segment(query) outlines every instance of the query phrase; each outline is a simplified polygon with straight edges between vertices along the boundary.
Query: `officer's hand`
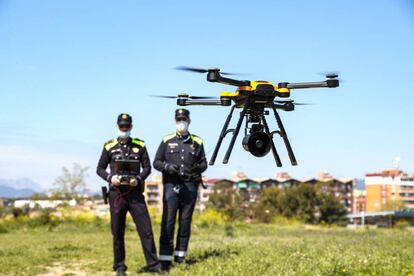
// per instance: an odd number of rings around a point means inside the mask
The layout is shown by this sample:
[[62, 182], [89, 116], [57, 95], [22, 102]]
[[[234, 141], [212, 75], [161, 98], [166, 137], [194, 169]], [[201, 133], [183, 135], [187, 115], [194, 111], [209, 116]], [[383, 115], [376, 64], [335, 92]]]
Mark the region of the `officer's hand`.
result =
[[113, 175], [111, 178], [111, 184], [115, 186], [119, 186], [121, 184], [120, 180], [120, 176], [118, 175]]
[[130, 180], [129, 185], [133, 187], [136, 187], [139, 183], [138, 178], [134, 177], [133, 176]]
[[201, 173], [201, 169], [199, 164], [194, 164], [191, 169], [191, 173], [193, 173], [197, 174]]
[[168, 171], [166, 172], [170, 174], [174, 175], [172, 174], [177, 174], [179, 173], [179, 169], [177, 165], [171, 164], [170, 165], [169, 163], [165, 165], [165, 171]]

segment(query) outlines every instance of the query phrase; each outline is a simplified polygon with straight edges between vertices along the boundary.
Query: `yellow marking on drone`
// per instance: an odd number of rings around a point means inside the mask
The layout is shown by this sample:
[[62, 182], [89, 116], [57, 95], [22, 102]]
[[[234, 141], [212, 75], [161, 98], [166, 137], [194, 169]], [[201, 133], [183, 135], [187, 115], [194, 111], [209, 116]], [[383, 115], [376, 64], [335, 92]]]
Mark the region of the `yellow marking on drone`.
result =
[[237, 91], [252, 91], [256, 90], [258, 85], [267, 84], [274, 85], [271, 82], [258, 80], [259, 81], [250, 81], [250, 86], [242, 86], [238, 87]]
[[275, 91], [279, 92], [280, 93], [290, 93], [290, 89], [286, 88], [278, 88], [277, 86], [273, 86], [275, 87]]
[[239, 86], [235, 92], [222, 91], [220, 94], [221, 97], [237, 97], [241, 94], [238, 93], [241, 91], [254, 91], [256, 90], [258, 85], [264, 84], [268, 84], [273, 86], [275, 91], [281, 94], [285, 95], [280, 97], [288, 97], [290, 94], [290, 89], [286, 88], [278, 88], [278, 86], [271, 83], [272, 82], [264, 81], [250, 81], [251, 85], [249, 86]]
[[238, 91], [234, 92], [224, 91], [220, 93], [220, 96], [223, 97], [235, 97], [239, 96], [239, 92]]

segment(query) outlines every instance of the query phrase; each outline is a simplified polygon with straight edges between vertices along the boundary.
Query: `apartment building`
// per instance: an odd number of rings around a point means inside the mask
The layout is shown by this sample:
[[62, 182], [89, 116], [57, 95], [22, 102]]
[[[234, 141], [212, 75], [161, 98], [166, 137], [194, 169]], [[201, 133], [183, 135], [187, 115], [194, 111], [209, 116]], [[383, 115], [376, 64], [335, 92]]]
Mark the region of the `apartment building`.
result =
[[398, 168], [393, 169], [385, 169], [377, 173], [369, 173], [365, 175], [366, 195], [366, 211], [396, 211], [406, 209], [414, 210], [414, 175], [403, 172]]

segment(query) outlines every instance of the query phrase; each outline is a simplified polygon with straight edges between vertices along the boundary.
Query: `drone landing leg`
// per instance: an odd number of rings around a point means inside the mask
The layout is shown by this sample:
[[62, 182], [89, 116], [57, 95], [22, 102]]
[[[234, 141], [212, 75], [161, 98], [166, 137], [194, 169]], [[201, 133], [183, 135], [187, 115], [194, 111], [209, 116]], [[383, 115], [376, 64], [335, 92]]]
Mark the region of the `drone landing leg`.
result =
[[226, 152], [225, 156], [223, 160], [223, 164], [227, 164], [229, 159], [237, 137], [239, 132], [247, 110], [247, 106], [246, 104], [244, 108], [240, 113], [240, 117], [238, 121], [237, 125], [233, 132], [233, 135], [228, 148]]
[[222, 130], [216, 145], [213, 153], [210, 160], [209, 165], [214, 165], [217, 155], [224, 138], [228, 132], [227, 131], [228, 126], [231, 120], [233, 112], [236, 106], [237, 105], [233, 105], [229, 114], [230, 115], [228, 115]]
[[283, 125], [280, 117], [274, 105], [272, 105], [272, 107], [276, 120], [278, 126], [280, 131], [279, 133], [281, 136], [285, 144], [286, 148], [288, 152], [288, 155], [292, 165], [295, 166], [297, 165], [297, 162], [294, 154], [289, 141]]
[[272, 134], [271, 134], [267, 123], [265, 117], [265, 115], [262, 116], [262, 121], [265, 128], [266, 133], [271, 137], [271, 147], [272, 151], [277, 167], [281, 167], [282, 165], [281, 159], [280, 158], [277, 152], [273, 139]]

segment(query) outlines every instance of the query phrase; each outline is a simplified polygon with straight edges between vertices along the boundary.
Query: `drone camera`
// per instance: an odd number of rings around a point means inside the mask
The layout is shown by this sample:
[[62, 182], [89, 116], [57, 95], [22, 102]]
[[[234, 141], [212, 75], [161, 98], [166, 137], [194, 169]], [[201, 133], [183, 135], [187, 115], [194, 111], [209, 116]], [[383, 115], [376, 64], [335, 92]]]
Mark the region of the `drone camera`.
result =
[[251, 133], [243, 138], [242, 144], [244, 149], [249, 152], [253, 155], [257, 157], [262, 157], [264, 156], [270, 151], [271, 147], [271, 137], [267, 133], [263, 132], [263, 126], [258, 124], [254, 124], [251, 129]]

